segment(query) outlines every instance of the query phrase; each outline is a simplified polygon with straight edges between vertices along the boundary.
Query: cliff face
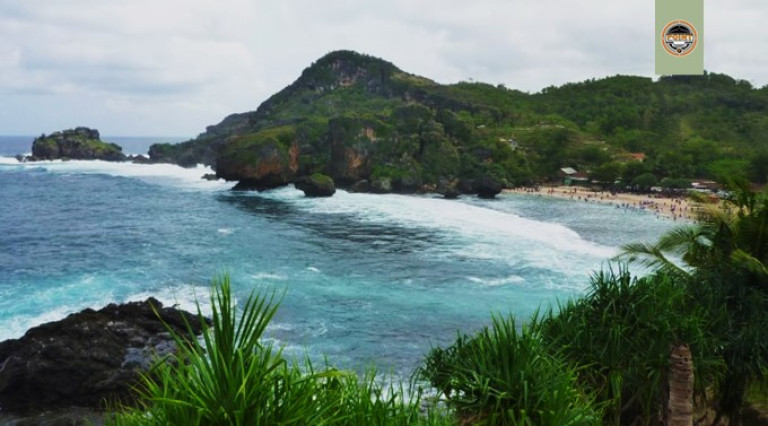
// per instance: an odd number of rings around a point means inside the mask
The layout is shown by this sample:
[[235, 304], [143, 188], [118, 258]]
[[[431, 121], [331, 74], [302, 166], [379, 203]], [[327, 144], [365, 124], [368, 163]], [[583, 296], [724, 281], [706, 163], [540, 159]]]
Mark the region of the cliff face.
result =
[[122, 152], [122, 148], [115, 144], [101, 141], [98, 130], [83, 127], [55, 132], [48, 136], [42, 135], [33, 141], [32, 152], [34, 158], [47, 160], [60, 159], [94, 160], [117, 161], [125, 161], [126, 157]]

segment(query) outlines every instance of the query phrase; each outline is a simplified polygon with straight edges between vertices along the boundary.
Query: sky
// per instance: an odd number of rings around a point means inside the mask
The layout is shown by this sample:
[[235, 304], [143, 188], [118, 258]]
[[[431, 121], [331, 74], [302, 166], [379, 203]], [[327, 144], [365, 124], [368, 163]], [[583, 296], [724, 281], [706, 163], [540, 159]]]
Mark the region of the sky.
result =
[[[254, 110], [268, 97], [294, 81], [309, 64], [332, 50], [349, 49], [386, 59], [402, 69], [444, 83], [480, 81], [534, 93], [549, 86], [620, 74], [654, 77], [654, 0], [645, 0], [195, 0], [0, 0], [0, 135], [35, 135], [78, 126], [97, 128], [102, 135], [194, 137], [229, 114]], [[725, 73], [759, 87], [768, 84], [768, 3], [764, 0], [705, 0], [704, 59], [707, 71]]]

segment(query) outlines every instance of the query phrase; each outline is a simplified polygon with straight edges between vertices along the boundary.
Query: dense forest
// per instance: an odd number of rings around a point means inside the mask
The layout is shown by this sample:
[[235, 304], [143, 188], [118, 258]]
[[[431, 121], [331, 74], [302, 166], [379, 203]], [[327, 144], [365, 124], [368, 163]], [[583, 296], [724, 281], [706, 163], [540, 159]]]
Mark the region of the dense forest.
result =
[[268, 186], [289, 183], [295, 178], [322, 172], [343, 185], [359, 180], [389, 179], [398, 192], [425, 191], [448, 185], [471, 187], [471, 180], [490, 176], [506, 187], [538, 183], [557, 178], [560, 168], [571, 167], [600, 183], [639, 187], [662, 186], [685, 186], [694, 179], [744, 178], [756, 183], [765, 183], [768, 176], [768, 88], [754, 88], [749, 82], [713, 72], [698, 76], [661, 77], [656, 81], [645, 77], [617, 76], [546, 88], [534, 94], [474, 81], [445, 85], [403, 71], [387, 61], [349, 51], [328, 53], [306, 69], [294, 83], [272, 96], [254, 111], [230, 115], [192, 140], [178, 145], [154, 145], [150, 151], [151, 159], [189, 165], [201, 162], [217, 167], [221, 177], [233, 180], [264, 178], [249, 171], [272, 157], [274, 176], [266, 180]]

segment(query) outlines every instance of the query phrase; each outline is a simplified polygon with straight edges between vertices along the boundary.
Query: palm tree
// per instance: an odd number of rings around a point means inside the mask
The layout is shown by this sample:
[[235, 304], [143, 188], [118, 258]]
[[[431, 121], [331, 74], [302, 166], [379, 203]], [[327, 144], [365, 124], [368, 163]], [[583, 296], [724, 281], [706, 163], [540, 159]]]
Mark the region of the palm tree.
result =
[[716, 208], [704, 209], [697, 224], [678, 227], [662, 236], [656, 244], [638, 243], [626, 245], [619, 257], [674, 275], [717, 319], [718, 329], [711, 332], [723, 341], [720, 354], [725, 364], [724, 380], [716, 386], [717, 416], [714, 422], [719, 422], [722, 416], [728, 417], [732, 424], [738, 424], [746, 390], [751, 380], [760, 380], [768, 362], [768, 266], [768, 194], [751, 192], [745, 183], [731, 184], [732, 196]]

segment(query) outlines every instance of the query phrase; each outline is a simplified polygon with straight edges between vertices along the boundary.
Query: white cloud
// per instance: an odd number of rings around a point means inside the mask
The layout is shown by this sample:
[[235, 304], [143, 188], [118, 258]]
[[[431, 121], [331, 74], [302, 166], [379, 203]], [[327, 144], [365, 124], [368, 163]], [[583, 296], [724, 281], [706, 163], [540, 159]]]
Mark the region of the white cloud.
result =
[[[586, 0], [579, 2], [560, 0], [399, 0], [328, 0], [321, 2], [304, 0], [71, 0], [0, 0], [0, 134], [35, 134], [78, 125], [98, 127], [102, 134], [167, 135], [193, 136], [230, 113], [255, 109], [262, 101], [298, 77], [302, 69], [327, 52], [339, 49], [351, 49], [385, 58], [405, 70], [447, 83], [469, 78], [533, 92], [550, 85], [618, 74], [653, 75], [653, 3], [648, 0]], [[705, 67], [749, 80], [759, 86], [768, 83], [768, 58], [759, 48], [768, 38], [762, 27], [768, 6], [757, 0], [737, 0], [727, 3], [705, 2]]]

